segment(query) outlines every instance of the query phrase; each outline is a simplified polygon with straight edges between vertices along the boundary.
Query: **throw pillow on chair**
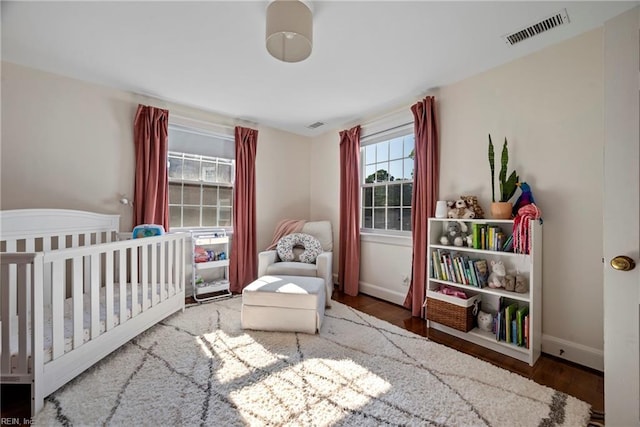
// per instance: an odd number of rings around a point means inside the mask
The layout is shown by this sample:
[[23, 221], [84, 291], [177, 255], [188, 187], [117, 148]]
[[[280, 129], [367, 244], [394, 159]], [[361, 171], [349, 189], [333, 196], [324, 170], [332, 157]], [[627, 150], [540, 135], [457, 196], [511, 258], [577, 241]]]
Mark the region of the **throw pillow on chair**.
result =
[[317, 256], [322, 253], [323, 249], [318, 239], [311, 235], [303, 233], [293, 233], [283, 237], [278, 241], [276, 249], [278, 255], [281, 260], [287, 262], [294, 261], [296, 257], [293, 250], [295, 246], [300, 246], [304, 248], [304, 250], [299, 256], [299, 261], [305, 263], [313, 264], [316, 260]]

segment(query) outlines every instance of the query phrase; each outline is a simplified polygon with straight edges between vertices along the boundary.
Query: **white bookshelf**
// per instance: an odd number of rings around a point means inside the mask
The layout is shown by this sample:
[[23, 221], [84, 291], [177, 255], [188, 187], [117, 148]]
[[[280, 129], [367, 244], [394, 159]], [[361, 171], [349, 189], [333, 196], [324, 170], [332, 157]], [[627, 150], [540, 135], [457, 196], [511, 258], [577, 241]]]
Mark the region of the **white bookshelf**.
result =
[[[434, 290], [444, 285], [462, 290], [469, 296], [480, 295], [481, 299], [487, 303], [501, 296], [503, 302], [516, 302], [520, 307], [529, 306], [529, 348], [515, 344], [497, 340], [494, 333], [481, 330], [476, 326], [467, 333], [432, 320], [427, 321], [430, 327], [520, 360], [533, 366], [539, 357], [541, 345], [542, 259], [541, 255], [542, 243], [542, 226], [537, 219], [530, 221], [531, 250], [529, 254], [519, 254], [494, 250], [477, 249], [465, 246], [441, 245], [440, 238], [445, 232], [447, 223], [456, 220], [435, 218], [429, 218], [428, 275], [427, 290]], [[485, 259], [489, 263], [494, 260], [503, 262], [509, 274], [515, 272], [526, 277], [529, 284], [529, 292], [519, 293], [501, 288], [478, 287], [471, 284], [464, 284], [434, 277], [433, 252], [439, 250], [441, 254], [447, 252], [452, 256], [465, 256], [471, 259]], [[512, 234], [514, 220], [482, 219], [463, 220], [471, 234], [473, 223], [499, 227], [507, 236]]]

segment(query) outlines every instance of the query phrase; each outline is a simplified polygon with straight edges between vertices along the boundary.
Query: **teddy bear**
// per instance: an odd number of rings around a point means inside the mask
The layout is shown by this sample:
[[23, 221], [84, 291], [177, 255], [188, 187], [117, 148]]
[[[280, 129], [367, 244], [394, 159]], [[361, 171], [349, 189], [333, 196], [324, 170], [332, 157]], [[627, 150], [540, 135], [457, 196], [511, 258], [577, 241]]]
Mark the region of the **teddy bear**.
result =
[[448, 201], [447, 204], [449, 208], [447, 215], [448, 218], [455, 219], [470, 219], [475, 218], [475, 213], [468, 207], [466, 202], [462, 199], [459, 199], [455, 201]]
[[476, 196], [466, 195], [462, 195], [464, 196], [460, 196], [460, 199], [464, 200], [469, 208], [473, 211], [475, 215], [474, 219], [480, 219], [484, 218], [484, 212], [482, 208], [479, 204]]
[[446, 230], [445, 234], [440, 238], [440, 243], [443, 245], [449, 245], [462, 246], [466, 238], [466, 234], [468, 229], [465, 223], [460, 221], [451, 221], [447, 223]]
[[492, 260], [490, 264], [491, 266], [491, 272], [489, 276], [487, 281], [487, 285], [491, 288], [505, 288], [507, 284], [506, 274], [506, 270], [504, 265], [502, 261], [496, 261]]

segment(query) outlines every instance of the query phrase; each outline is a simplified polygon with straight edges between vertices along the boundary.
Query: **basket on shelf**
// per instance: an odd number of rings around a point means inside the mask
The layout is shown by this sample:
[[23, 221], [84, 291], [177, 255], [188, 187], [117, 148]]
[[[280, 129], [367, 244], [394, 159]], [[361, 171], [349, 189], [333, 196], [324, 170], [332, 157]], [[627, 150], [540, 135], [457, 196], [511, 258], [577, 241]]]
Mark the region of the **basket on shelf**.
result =
[[480, 303], [481, 295], [472, 296], [467, 299], [462, 299], [429, 290], [427, 290], [426, 309], [427, 319], [464, 332], [467, 332], [474, 328], [475, 316], [474, 310], [476, 305]]

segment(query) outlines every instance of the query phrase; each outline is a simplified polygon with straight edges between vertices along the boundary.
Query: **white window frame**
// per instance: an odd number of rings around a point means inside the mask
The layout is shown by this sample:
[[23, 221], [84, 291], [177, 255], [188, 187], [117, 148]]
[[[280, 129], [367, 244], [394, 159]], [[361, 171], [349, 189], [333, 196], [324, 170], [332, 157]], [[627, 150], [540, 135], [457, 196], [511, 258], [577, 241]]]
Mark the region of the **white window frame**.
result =
[[[403, 224], [402, 216], [405, 209], [411, 211], [411, 201], [408, 205], [404, 205], [402, 184], [410, 182], [413, 190], [413, 180], [408, 180], [402, 179], [400, 183], [392, 183], [389, 181], [369, 183], [365, 182], [367, 175], [367, 163], [371, 163], [366, 155], [367, 147], [390, 141], [400, 137], [403, 137], [414, 134], [414, 128], [413, 121], [382, 129], [378, 129], [370, 132], [361, 138], [360, 175], [360, 230], [362, 234], [381, 234], [401, 236], [411, 236], [411, 230], [400, 230], [388, 229], [388, 210], [397, 208], [400, 209], [400, 228]], [[388, 201], [389, 186], [400, 186], [400, 201], [398, 206], [384, 206], [385, 228], [375, 228], [375, 203], [369, 208], [372, 210], [371, 227], [365, 227], [365, 209], [370, 209], [364, 205], [364, 194], [366, 188], [372, 188], [372, 200], [375, 199], [375, 188], [385, 188], [385, 197]], [[387, 153], [387, 159], [382, 162], [388, 163], [394, 160], [402, 160], [404, 177], [404, 170], [405, 160], [410, 158], [405, 156], [405, 150], [403, 145], [403, 157], [391, 160], [389, 150]], [[377, 174], [379, 168], [375, 167], [374, 174]], [[370, 126], [369, 129], [375, 128], [375, 126]], [[380, 163], [376, 160], [375, 165]]]
[[[180, 202], [176, 203], [169, 194], [170, 230], [175, 231], [213, 229], [225, 229], [229, 235], [233, 233], [233, 197], [235, 173], [235, 159], [210, 156], [199, 153], [186, 152], [182, 150], [178, 151], [169, 140], [170, 147], [167, 160], [169, 166], [169, 158], [185, 158], [199, 162], [199, 171], [197, 179], [188, 179], [168, 176], [168, 182], [171, 190], [171, 185], [181, 184], [180, 195]], [[196, 127], [191, 123], [181, 120], [176, 124], [170, 122], [169, 127], [206, 137], [210, 137], [214, 140], [222, 140], [233, 143], [233, 136], [228, 134], [213, 133], [200, 127]], [[230, 182], [220, 182], [206, 179], [203, 168], [203, 163], [212, 163], [216, 165], [216, 171], [219, 164], [228, 165], [230, 169]], [[199, 211], [198, 225], [184, 225], [184, 207], [197, 207]], [[199, 186], [199, 204], [185, 204], [185, 186]], [[207, 208], [216, 208], [216, 224], [208, 225], [203, 225], [203, 211]], [[181, 210], [180, 215], [181, 222], [180, 226], [171, 225], [171, 209], [179, 206]], [[205, 204], [205, 189], [216, 188], [216, 204]], [[221, 204], [220, 189], [230, 189], [230, 198], [228, 204]], [[229, 208], [229, 217], [228, 224], [221, 225], [220, 218], [221, 209]], [[193, 148], [188, 151], [197, 151]]]

